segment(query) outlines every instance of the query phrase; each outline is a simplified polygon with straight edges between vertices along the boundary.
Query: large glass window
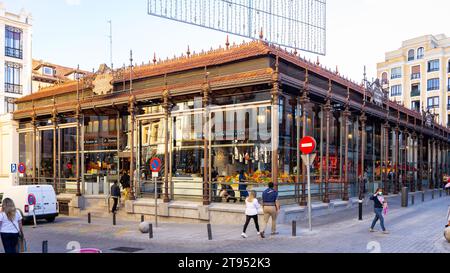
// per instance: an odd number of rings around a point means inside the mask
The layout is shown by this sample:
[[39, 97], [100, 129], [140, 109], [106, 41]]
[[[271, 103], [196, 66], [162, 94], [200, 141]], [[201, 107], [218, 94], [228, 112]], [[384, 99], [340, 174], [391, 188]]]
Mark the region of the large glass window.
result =
[[21, 29], [14, 27], [10, 26], [6, 26], [5, 29], [5, 55], [9, 57], [17, 58], [22, 59], [23, 55], [22, 46], [23, 48], [23, 42], [22, 40], [23, 32]]
[[[241, 171], [245, 172], [246, 180], [255, 183], [263, 183], [271, 181], [272, 157], [271, 132], [271, 106], [254, 107], [248, 106], [244, 108], [225, 108], [212, 112], [212, 119], [213, 123], [212, 128], [211, 145], [212, 167], [225, 182], [236, 182], [236, 175]], [[280, 156], [288, 160], [292, 160], [290, 150], [290, 140], [286, 139], [286, 132], [292, 133], [292, 124], [281, 125], [282, 130], [280, 133]], [[293, 167], [291, 162], [283, 162], [282, 168], [279, 171], [281, 177], [286, 172], [286, 180]]]
[[60, 129], [61, 149], [60, 170], [60, 177], [63, 178], [72, 178], [72, 179], [76, 177], [76, 127], [71, 127], [73, 128], [68, 128]]
[[20, 133], [19, 136], [19, 161], [23, 163], [25, 163], [26, 168], [26, 172], [24, 176], [28, 177], [32, 177], [32, 172], [33, 164], [32, 166], [33, 140], [33, 132], [28, 132], [24, 133]]
[[5, 98], [5, 112], [8, 113], [13, 113], [17, 108], [14, 102], [14, 98], [6, 97]]
[[415, 51], [416, 50], [412, 49], [408, 51], [408, 61], [413, 61], [415, 58]]
[[11, 62], [5, 62], [5, 92], [17, 94], [22, 94], [21, 76], [21, 72], [22, 66], [19, 64]]
[[428, 62], [428, 72], [430, 72], [439, 71], [440, 67], [440, 61], [438, 60], [432, 60]]
[[396, 67], [398, 68], [393, 68], [391, 71], [391, 79], [397, 79], [402, 77], [402, 71], [401, 67]]
[[425, 48], [422, 47], [418, 48], [417, 53], [417, 59], [422, 59], [424, 56], [424, 49]]
[[391, 87], [391, 97], [394, 96], [401, 96], [402, 94], [402, 86], [400, 85], [395, 85]]
[[438, 78], [432, 78], [434, 79], [429, 79], [427, 82], [427, 90], [430, 91], [439, 90], [440, 88], [440, 79]]
[[427, 99], [427, 105], [429, 109], [432, 108], [438, 108], [439, 106], [439, 97], [431, 97]]
[[49, 179], [53, 178], [54, 170], [53, 163], [55, 159], [54, 156], [54, 148], [53, 144], [54, 138], [53, 130], [45, 130], [43, 131], [38, 131], [37, 159], [38, 171], [38, 176], [42, 178], [49, 178]]

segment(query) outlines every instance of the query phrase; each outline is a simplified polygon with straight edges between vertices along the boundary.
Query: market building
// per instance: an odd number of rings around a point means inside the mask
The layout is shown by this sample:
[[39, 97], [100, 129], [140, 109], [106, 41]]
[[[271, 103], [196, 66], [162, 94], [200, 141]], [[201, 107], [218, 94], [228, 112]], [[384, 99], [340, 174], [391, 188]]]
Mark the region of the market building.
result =
[[[146, 64], [112, 71], [103, 64], [96, 73], [83, 78], [42, 89], [38, 92], [17, 100], [18, 110], [13, 113], [19, 124], [20, 161], [26, 164], [26, 174], [20, 178], [21, 183], [52, 183], [60, 196], [73, 195], [71, 206], [82, 209], [91, 197], [108, 195], [111, 182], [119, 180], [121, 170], [129, 171], [131, 177], [132, 195], [126, 206], [127, 213], [153, 214], [152, 202], [145, 202], [157, 193], [162, 216], [214, 220], [215, 204], [224, 200], [219, 196], [222, 185], [231, 185], [238, 199], [245, 184], [246, 189], [261, 192], [268, 182], [274, 182], [279, 191], [284, 208], [294, 208], [306, 205], [306, 171], [300, 160], [298, 142], [305, 135], [313, 136], [319, 143], [313, 169], [313, 199], [327, 204], [336, 200], [347, 201], [377, 187], [383, 187], [386, 193], [398, 193], [404, 185], [415, 191], [442, 187], [444, 174], [449, 173], [449, 129], [436, 124], [429, 112], [418, 113], [388, 100], [387, 90], [383, 90], [379, 82], [358, 84], [299, 56], [260, 41], [231, 46], [227, 40], [226, 47], [197, 54], [189, 52], [178, 58]], [[159, 157], [163, 164], [155, 191], [149, 164], [152, 157]], [[184, 203], [173, 206], [178, 200]], [[184, 213], [179, 210], [184, 205]]]

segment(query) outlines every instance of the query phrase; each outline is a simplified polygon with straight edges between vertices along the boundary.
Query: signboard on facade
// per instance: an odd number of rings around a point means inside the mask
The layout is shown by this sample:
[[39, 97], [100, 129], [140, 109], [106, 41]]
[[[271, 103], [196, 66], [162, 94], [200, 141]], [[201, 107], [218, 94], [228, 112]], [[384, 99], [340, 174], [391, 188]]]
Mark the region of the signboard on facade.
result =
[[11, 173], [14, 174], [17, 172], [17, 164], [13, 163], [12, 165], [11, 163]]

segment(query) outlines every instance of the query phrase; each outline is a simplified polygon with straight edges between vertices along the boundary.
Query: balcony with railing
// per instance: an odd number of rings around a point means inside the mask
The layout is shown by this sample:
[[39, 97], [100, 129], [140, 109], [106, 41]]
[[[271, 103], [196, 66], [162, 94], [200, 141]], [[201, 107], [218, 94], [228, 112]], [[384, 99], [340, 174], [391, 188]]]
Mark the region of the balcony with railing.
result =
[[411, 80], [420, 79], [421, 79], [421, 74], [419, 73], [414, 73], [412, 74], [411, 75]]
[[18, 48], [6, 47], [5, 48], [5, 56], [21, 59], [23, 58], [23, 50]]
[[420, 89], [413, 89], [411, 92], [411, 97], [417, 97], [421, 95]]
[[7, 83], [5, 83], [5, 92], [9, 93], [22, 95], [23, 91], [23, 89], [22, 85], [13, 84]]

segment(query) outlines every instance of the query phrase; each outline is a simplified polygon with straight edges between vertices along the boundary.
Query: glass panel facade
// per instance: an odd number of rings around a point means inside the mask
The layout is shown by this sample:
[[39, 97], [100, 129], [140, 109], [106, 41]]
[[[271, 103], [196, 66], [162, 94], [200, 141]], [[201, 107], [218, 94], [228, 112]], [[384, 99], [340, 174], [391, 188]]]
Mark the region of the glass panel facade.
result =
[[23, 163], [25, 163], [26, 169], [26, 173], [23, 175], [26, 177], [32, 177], [33, 173], [32, 174], [33, 161], [32, 163], [33, 143], [33, 132], [27, 132], [25, 133], [20, 133], [19, 136], [19, 161]]

